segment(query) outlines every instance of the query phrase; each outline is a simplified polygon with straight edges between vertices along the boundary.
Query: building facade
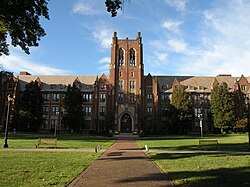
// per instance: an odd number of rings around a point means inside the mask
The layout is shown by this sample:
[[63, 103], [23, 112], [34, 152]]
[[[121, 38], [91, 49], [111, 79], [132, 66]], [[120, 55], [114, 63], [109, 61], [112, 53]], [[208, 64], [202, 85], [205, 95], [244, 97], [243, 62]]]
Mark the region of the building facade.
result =
[[32, 81], [37, 81], [40, 85], [44, 101], [43, 109], [44, 119], [44, 123], [39, 129], [48, 131], [56, 128], [59, 130], [68, 130], [62, 121], [62, 102], [68, 85], [76, 84], [82, 91], [85, 121], [84, 131], [106, 131], [110, 130], [125, 133], [144, 130], [150, 133], [168, 133], [171, 128], [171, 119], [169, 115], [171, 111], [171, 97], [174, 87], [178, 85], [184, 86], [186, 92], [190, 93], [190, 100], [192, 104], [193, 116], [191, 131], [199, 131], [199, 123], [198, 114], [203, 114], [204, 131], [212, 131], [212, 124], [210, 110], [210, 103], [211, 91], [214, 84], [224, 82], [228, 85], [229, 91], [233, 94], [241, 92], [248, 98], [250, 94], [250, 77], [232, 77], [231, 75], [205, 76], [170, 76], [144, 75], [143, 50], [142, 38], [139, 31], [135, 39], [118, 39], [116, 31], [112, 37], [110, 71], [109, 76], [103, 74], [100, 76], [69, 76], [31, 75], [26, 72], [22, 72], [14, 79], [12, 79], [15, 83], [12, 90], [16, 95], [23, 92], [26, 84]]

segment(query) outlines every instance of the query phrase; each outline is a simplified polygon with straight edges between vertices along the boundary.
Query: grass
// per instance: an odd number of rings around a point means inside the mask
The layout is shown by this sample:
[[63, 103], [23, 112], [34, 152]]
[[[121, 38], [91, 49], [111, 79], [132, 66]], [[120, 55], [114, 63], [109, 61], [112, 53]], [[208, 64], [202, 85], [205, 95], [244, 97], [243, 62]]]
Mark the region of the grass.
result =
[[[224, 187], [228, 186], [233, 187], [250, 186], [250, 155], [239, 155], [217, 154], [189, 154], [167, 153], [148, 153], [148, 157], [157, 163], [162, 170], [178, 185], [185, 187], [209, 187], [213, 186]], [[199, 150], [199, 145], [198, 147], [200, 137], [194, 136], [169, 136], [165, 137], [147, 137], [137, 141], [141, 148], [148, 144], [149, 149], [166, 150]], [[201, 139], [213, 139], [219, 141], [219, 150], [226, 151], [248, 151], [248, 134], [233, 134], [231, 135], [210, 135]]]
[[206, 155], [200, 154], [180, 154], [158, 153], [149, 153], [148, 156], [157, 163], [168, 176], [178, 185], [185, 187], [209, 187], [213, 186], [224, 187], [230, 186], [231, 187], [237, 187], [250, 186], [250, 155], [237, 155], [215, 154], [210, 154]]
[[[165, 137], [156, 138], [154, 137], [147, 137], [143, 139], [137, 141], [140, 147], [143, 148], [147, 144], [150, 149], [169, 150], [199, 150], [199, 141], [200, 137], [194, 136], [167, 136]], [[229, 135], [210, 135], [203, 138], [201, 139], [211, 139], [218, 140], [219, 142], [219, 150], [224, 151], [247, 151], [248, 149], [248, 134], [233, 134]]]
[[17, 186], [29, 187], [44, 186], [65, 186], [85, 169], [99, 154], [93, 153], [67, 152], [23, 152], [7, 151], [3, 151], [0, 155], [0, 186], [16, 187]]
[[[58, 148], [65, 149], [69, 148], [84, 149], [93, 149], [98, 146], [96, 145], [102, 144], [104, 149], [108, 148], [108, 147], [115, 141], [111, 138], [100, 136], [90, 136], [83, 134], [58, 134], [57, 139], [58, 139], [57, 144]], [[43, 137], [53, 137], [53, 135], [48, 133], [44, 134], [38, 133], [18, 133], [14, 134], [10, 134], [8, 140], [9, 149], [10, 148], [35, 148], [37, 143], [38, 138]], [[4, 141], [3, 138], [3, 134], [0, 134], [1, 141], [0, 142], [3, 146]]]

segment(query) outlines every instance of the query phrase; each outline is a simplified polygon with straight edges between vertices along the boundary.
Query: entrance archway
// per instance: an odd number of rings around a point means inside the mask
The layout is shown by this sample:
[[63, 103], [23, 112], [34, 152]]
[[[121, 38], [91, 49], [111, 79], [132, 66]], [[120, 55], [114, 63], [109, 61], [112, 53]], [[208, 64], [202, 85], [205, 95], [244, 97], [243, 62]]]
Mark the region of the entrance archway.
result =
[[121, 133], [130, 133], [132, 129], [132, 120], [130, 115], [126, 113], [121, 117]]

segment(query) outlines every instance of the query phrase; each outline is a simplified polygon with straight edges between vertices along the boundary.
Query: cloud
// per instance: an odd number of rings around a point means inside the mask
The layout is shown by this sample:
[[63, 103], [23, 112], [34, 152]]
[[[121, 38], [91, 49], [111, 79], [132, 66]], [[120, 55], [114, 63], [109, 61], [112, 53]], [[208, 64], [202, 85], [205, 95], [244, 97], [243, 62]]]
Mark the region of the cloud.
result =
[[161, 27], [173, 32], [178, 33], [180, 32], [180, 28], [179, 28], [182, 23], [183, 22], [168, 20], [167, 20], [163, 22], [161, 26]]
[[73, 9], [73, 13], [87, 15], [95, 15], [100, 13], [99, 9], [98, 11], [98, 5], [97, 7], [96, 1], [81, 0], [81, 1], [77, 2], [79, 3], [74, 4]]
[[164, 2], [165, 2], [170, 6], [174, 7], [177, 11], [184, 11], [186, 8], [186, 0], [164, 0]]
[[107, 74], [109, 73], [109, 70], [111, 59], [110, 57], [104, 57], [102, 58], [97, 62], [102, 66], [97, 67], [99, 68], [97, 69], [100, 70], [104, 73]]
[[103, 26], [99, 27], [99, 26], [94, 29], [96, 30], [92, 32], [92, 35], [94, 38], [99, 44], [102, 49], [110, 49], [112, 41], [112, 35], [111, 37], [110, 33], [113, 33], [114, 29], [102, 27]]
[[98, 61], [100, 64], [105, 64], [106, 63], [110, 64], [111, 60], [111, 58], [109, 57], [104, 57]]
[[18, 55], [13, 52], [10, 52], [12, 53], [8, 56], [1, 56], [0, 58], [0, 62], [6, 70], [13, 72], [18, 74], [20, 71], [26, 71], [32, 74], [47, 75], [54, 75], [63, 74], [67, 74], [70, 72], [63, 70], [59, 69], [50, 67], [48, 66], [38, 64], [30, 61]]
[[249, 36], [250, 30], [250, 25], [248, 24], [250, 19], [250, 2], [242, 0], [230, 0], [232, 1], [221, 2], [215, 5], [210, 9], [205, 11], [203, 15], [204, 23], [201, 38], [203, 46], [199, 46], [199, 54], [195, 56], [194, 54], [188, 55], [184, 59], [179, 67], [179, 71], [186, 74], [192, 74], [215, 75], [224, 73], [231, 74], [235, 76], [239, 76], [242, 74], [249, 76], [250, 42]]
[[169, 47], [175, 52], [180, 53], [184, 53], [188, 51], [187, 49], [187, 45], [184, 41], [176, 39], [172, 39], [168, 41]]

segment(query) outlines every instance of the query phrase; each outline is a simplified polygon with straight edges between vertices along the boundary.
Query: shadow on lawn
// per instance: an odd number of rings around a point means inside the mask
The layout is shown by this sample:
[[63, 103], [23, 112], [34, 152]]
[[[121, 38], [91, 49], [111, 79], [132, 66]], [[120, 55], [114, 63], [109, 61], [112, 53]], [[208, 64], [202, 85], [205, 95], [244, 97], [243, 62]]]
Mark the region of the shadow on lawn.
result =
[[[219, 187], [246, 187], [250, 186], [250, 167], [239, 167], [237, 168], [226, 168], [214, 169], [203, 171], [190, 171], [172, 172], [168, 172], [167, 174], [172, 180], [176, 181], [177, 179], [182, 185], [179, 186], [198, 187], [212, 187], [210, 186]], [[191, 180], [191, 178], [196, 178], [195, 180]]]
[[[179, 146], [165, 146], [149, 147], [150, 149], [167, 150], [206, 150], [213, 151], [217, 150], [217, 146], [214, 145], [208, 146], [199, 147], [198, 142], [197, 140], [197, 145], [193, 145]], [[218, 147], [218, 151], [248, 151], [248, 144], [247, 142], [245, 143], [239, 143], [221, 144], [219, 143]]]
[[[249, 179], [250, 171], [250, 167], [240, 167], [238, 168], [231, 168], [227, 169], [223, 168], [211, 170], [203, 171], [190, 171], [172, 172], [168, 172], [165, 176], [161, 174], [151, 174], [143, 176], [137, 177], [132, 177], [117, 181], [117, 183], [122, 183], [137, 182], [146, 181], [150, 182], [155, 181], [164, 181], [168, 179], [172, 180], [176, 185], [176, 186], [187, 187], [213, 187], [211, 186], [218, 187], [248, 187], [250, 184], [250, 177]], [[176, 184], [176, 181], [178, 181], [178, 184]]]

